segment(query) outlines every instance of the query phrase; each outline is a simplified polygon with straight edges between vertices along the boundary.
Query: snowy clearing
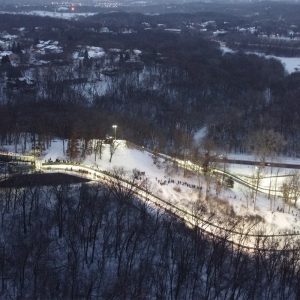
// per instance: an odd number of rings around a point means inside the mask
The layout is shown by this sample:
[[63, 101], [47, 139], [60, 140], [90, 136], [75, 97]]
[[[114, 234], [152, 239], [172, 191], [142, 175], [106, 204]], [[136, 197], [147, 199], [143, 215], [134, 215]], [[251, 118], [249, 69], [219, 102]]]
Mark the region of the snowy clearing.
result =
[[[99, 140], [91, 140], [87, 142], [80, 140], [65, 140], [55, 139], [50, 141], [40, 159], [44, 161], [60, 159], [78, 161], [84, 165], [114, 173], [116, 169], [123, 169], [127, 178], [132, 178], [134, 172], [138, 172], [138, 180], [146, 181], [151, 192], [161, 198], [192, 212], [200, 205], [205, 210], [200, 213], [202, 217], [212, 217], [215, 223], [225, 225], [237, 218], [258, 224], [252, 228], [254, 232], [263, 231], [269, 233], [276, 233], [300, 231], [300, 212], [298, 208], [284, 203], [280, 197], [268, 199], [267, 191], [265, 194], [259, 193], [255, 196], [255, 209], [253, 199], [254, 191], [236, 182], [232, 189], [221, 186], [216, 178], [206, 178], [201, 174], [186, 172], [181, 168], [176, 167], [170, 160], [158, 157], [147, 151], [123, 140], [117, 140], [115, 150], [110, 163], [110, 155], [111, 145], [102, 143], [101, 159], [97, 147]], [[270, 168], [265, 168], [259, 185], [267, 190], [270, 184], [270, 175], [282, 176], [271, 178], [271, 184], [272, 190], [276, 184], [277, 188], [283, 183], [286, 174], [284, 168], [277, 175], [275, 169], [271, 175]], [[238, 175], [251, 182], [256, 171], [252, 166], [230, 165], [227, 170], [233, 174]], [[24, 152], [24, 143], [21, 139], [18, 145], [6, 145], [1, 148], [14, 152]], [[31, 148], [27, 143], [26, 150]], [[209, 200], [205, 200], [207, 194]]]

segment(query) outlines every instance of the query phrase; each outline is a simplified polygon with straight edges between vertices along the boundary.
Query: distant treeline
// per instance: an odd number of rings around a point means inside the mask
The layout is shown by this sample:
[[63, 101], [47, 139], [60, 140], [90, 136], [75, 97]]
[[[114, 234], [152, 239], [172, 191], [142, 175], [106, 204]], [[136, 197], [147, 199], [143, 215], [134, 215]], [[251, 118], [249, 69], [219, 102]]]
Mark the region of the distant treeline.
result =
[[[242, 152], [248, 150], [248, 139], [260, 131], [272, 130], [280, 134], [286, 142], [282, 152], [296, 155], [300, 149], [298, 129], [300, 125], [299, 89], [300, 77], [299, 73], [287, 75], [282, 65], [276, 60], [240, 53], [223, 55], [217, 42], [208, 40], [206, 36], [196, 32], [183, 30], [180, 35], [159, 30], [150, 31], [135, 27], [136, 32], [130, 34], [114, 33], [99, 34], [98, 30], [106, 23], [107, 15], [90, 20], [81, 22], [45, 19], [47, 25], [40, 28], [33, 27], [26, 35], [32, 41], [42, 39], [58, 40], [65, 50], [61, 57], [54, 55], [55, 59], [61, 58], [63, 67], [54, 62], [51, 66], [41, 68], [35, 67], [33, 74], [35, 88], [27, 93], [8, 88], [5, 91], [7, 98], [0, 108], [0, 130], [3, 135], [16, 132], [27, 132], [64, 137], [101, 138], [111, 131], [111, 123], [118, 123], [120, 135], [137, 143], [169, 152], [176, 151], [179, 155], [191, 144], [193, 134], [202, 127], [207, 127], [209, 139], [219, 146], [228, 150]], [[121, 49], [120, 59], [105, 57], [105, 64], [117, 70], [110, 80], [107, 91], [101, 95], [96, 92], [97, 86], [90, 85], [90, 90], [95, 90], [92, 95], [87, 96], [85, 83], [81, 80], [104, 70], [104, 61], [85, 58], [79, 65], [70, 58], [77, 45], [89, 45], [100, 46], [107, 50], [111, 48]], [[18, 68], [2, 64], [0, 69], [3, 78], [11, 82], [23, 74], [24, 66]], [[142, 67], [130, 63], [126, 57], [125, 49], [138, 49], [142, 51], [141, 57]], [[42, 25], [42, 18], [23, 17], [26, 22]], [[135, 17], [128, 14], [123, 14], [116, 28], [124, 28], [122, 21]], [[19, 20], [20, 16], [5, 16], [6, 20]], [[77, 81], [78, 87], [73, 89]]]

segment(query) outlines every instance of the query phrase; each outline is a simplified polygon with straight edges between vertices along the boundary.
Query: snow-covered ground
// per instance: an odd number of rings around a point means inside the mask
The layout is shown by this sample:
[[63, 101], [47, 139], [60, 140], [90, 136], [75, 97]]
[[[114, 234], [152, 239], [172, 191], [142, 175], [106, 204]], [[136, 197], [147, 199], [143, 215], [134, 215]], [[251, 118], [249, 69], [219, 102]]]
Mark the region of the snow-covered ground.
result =
[[[278, 195], [282, 195], [281, 190], [282, 185], [288, 181], [296, 174], [300, 174], [300, 170], [291, 168], [271, 167], [266, 165], [262, 167], [258, 168], [259, 167], [251, 165], [235, 164], [227, 164], [219, 163], [218, 166], [220, 169], [224, 168], [232, 174], [237, 175], [246, 181], [253, 184], [256, 180], [257, 176], [259, 176], [259, 186], [267, 192], [268, 189], [275, 191], [277, 189]], [[267, 157], [266, 156], [265, 161], [269, 163], [275, 162], [278, 163], [282, 163], [300, 165], [300, 158], [296, 158], [283, 156], [279, 156], [275, 158]], [[249, 161], [255, 161], [260, 162], [259, 158], [254, 155], [248, 154], [243, 154], [229, 153], [223, 156], [227, 158], [227, 159], [231, 159]]]
[[79, 18], [92, 16], [98, 13], [86, 12], [87, 13], [68, 12], [55, 12], [49, 11], [35, 10], [31, 10], [33, 11], [14, 12], [0, 11], [0, 14], [12, 14], [29, 15], [45, 17], [59, 18], [62, 19], [75, 19]]
[[[251, 154], [239, 153], [226, 153], [226, 156], [228, 159], [245, 160], [259, 161], [259, 158], [256, 156]], [[291, 157], [283, 156], [280, 156], [276, 157], [276, 162], [294, 164], [300, 164], [300, 158]], [[264, 159], [268, 162], [271, 162], [275, 158], [267, 157]]]
[[226, 46], [227, 45], [223, 42], [220, 42], [220, 50], [221, 50], [223, 54], [230, 53], [234, 53], [237, 52], [232, 49]]
[[9, 34], [6, 32], [2, 33], [0, 33], [1, 38], [8, 41], [12, 41], [18, 38], [18, 37], [17, 35], [13, 35]]
[[104, 56], [105, 54], [105, 53], [104, 49], [100, 47], [90, 46], [83, 47], [85, 48], [79, 47], [82, 49], [73, 53], [73, 59], [84, 59], [84, 57], [87, 50], [88, 59], [89, 58], [100, 58]]
[[[221, 187], [214, 178], [210, 181], [202, 175], [184, 171], [163, 158], [154, 156], [148, 151], [121, 140], [117, 141], [117, 147], [110, 163], [110, 144], [104, 144], [101, 158], [93, 153], [98, 141], [92, 140], [85, 145], [83, 141], [69, 142], [56, 139], [51, 141], [47, 148], [42, 154], [41, 159], [44, 161], [60, 159], [68, 160], [71, 147], [76, 155], [72, 160], [76, 160], [88, 166], [112, 172], [117, 169], [122, 168], [128, 178], [132, 178], [134, 169], [142, 172], [139, 179], [143, 181], [147, 180], [147, 185], [154, 194], [180, 207], [194, 211], [197, 205], [201, 204], [204, 209], [201, 213], [201, 217], [209, 217], [213, 214], [213, 221], [218, 225], [229, 223], [237, 218], [259, 223], [254, 227], [254, 232], [262, 229], [269, 233], [300, 231], [300, 212], [298, 207], [285, 205], [281, 198], [271, 197], [272, 202], [268, 199], [268, 194], [258, 193], [254, 210], [253, 195], [253, 190], [236, 183], [232, 189]], [[272, 174], [270, 168], [266, 168], [260, 173], [262, 178], [259, 185], [268, 189], [270, 184], [270, 175], [283, 176], [271, 179], [272, 188], [280, 186], [286, 177], [286, 170], [282, 169], [277, 173], [277, 169], [272, 170]], [[257, 170], [251, 166], [229, 165], [228, 171], [250, 181]], [[14, 151], [24, 151], [24, 143], [21, 138], [18, 146], [2, 146], [5, 150]], [[209, 201], [204, 199], [208, 188]], [[30, 149], [28, 143], [26, 149]], [[222, 164], [218, 168], [223, 169]], [[272, 211], [270, 207], [270, 203], [272, 203]]]
[[[266, 55], [265, 53], [259, 52], [247, 51], [246, 54], [252, 54], [264, 57], [268, 59], [274, 58], [273, 59], [279, 60], [284, 67], [287, 73], [290, 74], [296, 72], [300, 72], [300, 57], [289, 57], [270, 55]], [[221, 42], [220, 44], [220, 48], [223, 53], [223, 54], [230, 53], [234, 53], [238, 52], [226, 46], [226, 44]]]
[[3, 57], [12, 55], [12, 51], [0, 51], [0, 59], [4, 58]]
[[287, 57], [271, 55], [267, 55], [263, 53], [259, 52], [247, 52], [247, 54], [253, 54], [264, 57], [268, 59], [270, 59], [272, 58], [280, 61], [284, 67], [287, 73], [290, 74], [296, 72], [300, 72], [300, 57]]
[[47, 41], [43, 41], [41, 40], [35, 47], [35, 52], [40, 54], [53, 53], [62, 53], [63, 51], [62, 47], [60, 46], [58, 41], [53, 41], [49, 40]]

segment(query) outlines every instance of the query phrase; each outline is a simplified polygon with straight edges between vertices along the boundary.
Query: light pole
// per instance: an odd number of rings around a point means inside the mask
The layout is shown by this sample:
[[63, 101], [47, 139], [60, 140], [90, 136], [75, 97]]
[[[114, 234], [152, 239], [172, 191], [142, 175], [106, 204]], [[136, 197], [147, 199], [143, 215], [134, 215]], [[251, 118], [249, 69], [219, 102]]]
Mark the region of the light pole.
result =
[[112, 125], [112, 127], [114, 130], [115, 139], [116, 141], [116, 137], [117, 127], [119, 126], [115, 125]]

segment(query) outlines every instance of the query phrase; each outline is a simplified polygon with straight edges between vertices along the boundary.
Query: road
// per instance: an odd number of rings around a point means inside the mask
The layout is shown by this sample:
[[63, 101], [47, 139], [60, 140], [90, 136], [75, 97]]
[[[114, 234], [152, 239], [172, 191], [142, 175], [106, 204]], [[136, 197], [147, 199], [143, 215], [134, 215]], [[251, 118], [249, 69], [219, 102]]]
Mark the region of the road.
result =
[[10, 152], [6, 152], [0, 151], [0, 159], [7, 161], [16, 161], [27, 162], [34, 163], [36, 159], [34, 156], [30, 155], [23, 155], [18, 153]]
[[247, 165], [256, 166], [264, 166], [280, 168], [295, 169], [300, 169], [300, 164], [283, 163], [277, 162], [273, 162], [267, 161], [263, 163], [259, 162], [260, 161], [246, 160], [229, 159], [225, 158], [221, 159], [222, 158], [216, 158], [211, 160], [218, 163], [235, 164]]

